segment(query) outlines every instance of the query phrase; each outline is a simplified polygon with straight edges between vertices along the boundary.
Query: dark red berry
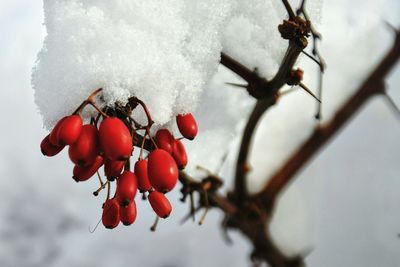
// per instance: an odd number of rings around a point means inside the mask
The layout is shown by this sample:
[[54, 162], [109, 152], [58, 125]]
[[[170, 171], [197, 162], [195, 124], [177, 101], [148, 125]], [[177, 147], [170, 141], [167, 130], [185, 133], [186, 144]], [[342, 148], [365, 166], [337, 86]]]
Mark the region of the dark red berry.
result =
[[[78, 115], [72, 115], [64, 118], [60, 124], [61, 125], [56, 125], [55, 130], [57, 127], [57, 131], [53, 134], [55, 134], [54, 141], [59, 145], [71, 145], [77, 141], [80, 135], [83, 123], [81, 117]], [[50, 137], [52, 138], [50, 140], [53, 144], [53, 137], [52, 139], [53, 132], [52, 132]]]
[[180, 140], [175, 140], [174, 142], [173, 151], [172, 155], [179, 169], [184, 169], [187, 164], [188, 160], [185, 148], [183, 144]]
[[138, 187], [141, 192], [145, 192], [150, 190], [152, 188], [148, 175], [148, 161], [145, 159], [141, 159], [143, 160], [139, 160], [135, 163], [134, 170], [138, 180]]
[[166, 151], [171, 154], [173, 149], [173, 143], [175, 139], [174, 138], [172, 134], [166, 129], [162, 129], [158, 130], [155, 136], [155, 141], [157, 145], [157, 147]]
[[154, 191], [150, 193], [148, 198], [152, 208], [157, 215], [162, 218], [167, 218], [170, 214], [172, 210], [172, 207], [169, 201], [165, 196], [165, 195], [160, 192], [156, 191]]
[[51, 135], [47, 135], [42, 141], [40, 145], [41, 151], [43, 155], [50, 157], [58, 154], [64, 147], [65, 146], [58, 146], [51, 144], [49, 137]]
[[149, 154], [148, 163], [148, 175], [151, 185], [158, 191], [163, 193], [168, 192], [172, 190], [176, 184], [178, 179], [178, 175], [179, 175], [177, 166], [174, 160], [169, 153], [164, 150], [160, 149], [156, 149]]
[[121, 175], [117, 180], [116, 197], [121, 206], [125, 206], [127, 205], [134, 200], [134, 198], [136, 195], [138, 188], [136, 175], [132, 172], [128, 171], [124, 171]]
[[120, 208], [119, 203], [115, 200], [117, 199], [110, 199], [106, 200], [103, 206], [102, 221], [103, 224], [106, 228], [111, 229], [115, 228], [119, 224], [120, 220]]
[[58, 145], [59, 144], [58, 135], [58, 131], [63, 122], [68, 116], [66, 117], [64, 117], [57, 122], [57, 123], [54, 127], [52, 131], [50, 132], [49, 137], [50, 143], [54, 145]]
[[106, 157], [112, 160], [116, 160], [121, 161], [127, 160], [131, 154], [132, 150], [132, 138], [128, 128], [121, 120], [115, 117], [111, 117], [104, 119], [100, 125], [99, 132], [100, 145]]
[[95, 160], [91, 165], [85, 167], [81, 167], [77, 165], [74, 166], [73, 173], [73, 179], [77, 182], [85, 181], [92, 177], [98, 170], [103, 164], [103, 157], [98, 155]]
[[184, 137], [190, 140], [192, 140], [196, 137], [198, 130], [197, 124], [196, 121], [191, 113], [187, 113], [189, 114], [182, 115], [178, 115], [176, 118], [177, 125], [180, 132]]
[[106, 159], [104, 165], [104, 173], [108, 180], [113, 181], [118, 177], [119, 177], [123, 169], [126, 162], [127, 161], [115, 161], [108, 159]]
[[87, 166], [93, 163], [97, 156], [99, 152], [98, 132], [96, 127], [93, 125], [84, 125], [82, 128], [81, 133], [77, 141], [69, 147], [69, 156], [72, 162], [77, 165], [82, 166]]
[[120, 207], [120, 221], [125, 225], [130, 225], [134, 223], [136, 219], [137, 214], [137, 210], [135, 201], [131, 201], [126, 207]]

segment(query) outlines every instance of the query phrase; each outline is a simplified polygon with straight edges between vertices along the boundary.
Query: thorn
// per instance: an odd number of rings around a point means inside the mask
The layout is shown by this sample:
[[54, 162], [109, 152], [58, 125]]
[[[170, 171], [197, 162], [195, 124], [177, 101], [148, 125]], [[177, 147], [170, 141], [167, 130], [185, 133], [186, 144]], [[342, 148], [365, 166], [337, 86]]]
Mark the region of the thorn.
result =
[[[325, 68], [324, 64], [321, 62], [320, 62], [314, 57], [306, 52], [307, 51], [302, 50], [301, 52], [308, 57], [313, 61], [319, 66], [321, 72], [323, 73]], [[313, 54], [316, 55], [316, 51], [313, 51]]]
[[203, 171], [208, 175], [212, 175], [213, 173], [208, 169], [202, 166], [198, 165], [196, 165], [196, 169], [199, 170]]
[[399, 108], [392, 98], [388, 95], [386, 91], [383, 91], [383, 95], [385, 98], [387, 102], [387, 103], [391, 108], [394, 113], [400, 118], [400, 110]]
[[320, 103], [322, 102], [311, 92], [312, 91], [308, 89], [303, 83], [299, 83], [299, 86], [303, 89], [308, 93], [315, 99]]
[[230, 85], [236, 87], [242, 88], [246, 88], [249, 86], [247, 85], [240, 84], [232, 83], [227, 82], [227, 83], [224, 84]]
[[[181, 226], [183, 224], [193, 216], [191, 215], [193, 214], [189, 213], [183, 217], [180, 222]], [[193, 212], [197, 213], [201, 208], [201, 206], [198, 207], [194, 209], [196, 210]]]
[[398, 29], [389, 22], [385, 20], [384, 21], [385, 25], [396, 34], [399, 34], [400, 30], [399, 32], [399, 29]]

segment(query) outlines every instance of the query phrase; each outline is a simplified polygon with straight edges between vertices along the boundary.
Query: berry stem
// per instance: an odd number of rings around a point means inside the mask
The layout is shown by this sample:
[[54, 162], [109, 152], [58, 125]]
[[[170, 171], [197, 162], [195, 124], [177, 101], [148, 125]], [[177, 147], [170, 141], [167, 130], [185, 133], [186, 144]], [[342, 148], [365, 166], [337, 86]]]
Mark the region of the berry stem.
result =
[[146, 115], [148, 123], [147, 127], [150, 128], [153, 124], [154, 123], [152, 119], [151, 115], [147, 107], [143, 101], [135, 97], [133, 100], [142, 106], [143, 109]]
[[155, 232], [159, 221], [159, 216], [156, 216], [155, 222], [153, 224], [150, 229], [150, 230], [154, 232], [154, 230]]

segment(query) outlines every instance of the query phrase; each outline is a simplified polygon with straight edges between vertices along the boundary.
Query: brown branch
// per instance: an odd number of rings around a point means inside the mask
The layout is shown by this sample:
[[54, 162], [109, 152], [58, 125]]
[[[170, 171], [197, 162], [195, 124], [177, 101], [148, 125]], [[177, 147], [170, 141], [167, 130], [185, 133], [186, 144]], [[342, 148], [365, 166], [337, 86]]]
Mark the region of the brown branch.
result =
[[249, 169], [248, 162], [247, 164], [251, 140], [255, 130], [258, 122], [266, 110], [270, 107], [276, 102], [274, 98], [266, 98], [261, 100], [258, 100], [247, 122], [243, 135], [241, 143], [236, 166], [235, 179], [234, 196], [236, 197], [235, 202], [239, 204], [244, 202], [248, 197], [247, 185], [245, 181], [246, 179], [246, 175]]
[[310, 137], [286, 162], [270, 179], [262, 191], [255, 196], [256, 200], [264, 207], [268, 210], [273, 209], [277, 197], [291, 180], [292, 180], [297, 172], [301, 170], [312, 157], [329, 141], [339, 132], [370, 98], [376, 95], [384, 93], [385, 89], [384, 84], [384, 79], [400, 58], [400, 34], [398, 31], [393, 46], [371, 74], [361, 85], [353, 96], [349, 98], [347, 102], [338, 110], [332, 120], [327, 124], [317, 127], [314, 132]]
[[276, 74], [270, 81], [260, 77], [256, 71], [251, 71], [240, 63], [222, 52], [221, 57], [221, 64], [230, 69], [248, 82], [247, 91], [258, 100], [247, 122], [242, 139], [236, 167], [234, 193], [237, 204], [243, 203], [248, 197], [246, 185], [245, 181], [246, 177], [248, 156], [252, 137], [254, 133], [259, 120], [266, 110], [276, 103], [277, 93], [290, 79], [293, 67], [297, 60], [300, 54], [307, 45], [307, 41], [304, 37], [308, 35], [307, 22], [295, 16], [292, 22], [285, 22], [278, 27], [282, 35], [290, 36], [288, 47], [284, 57]]

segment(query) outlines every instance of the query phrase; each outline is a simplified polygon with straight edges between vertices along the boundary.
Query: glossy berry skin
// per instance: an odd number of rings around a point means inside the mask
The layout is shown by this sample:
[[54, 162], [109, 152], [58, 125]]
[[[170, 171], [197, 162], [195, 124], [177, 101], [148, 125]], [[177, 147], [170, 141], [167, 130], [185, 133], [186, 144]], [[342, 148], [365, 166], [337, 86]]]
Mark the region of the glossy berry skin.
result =
[[136, 175], [132, 172], [128, 171], [124, 171], [121, 175], [117, 180], [116, 197], [116, 198], [121, 206], [126, 206], [131, 202], [133, 201], [136, 195], [138, 188]]
[[135, 174], [136, 174], [138, 181], [138, 187], [140, 191], [140, 192], [144, 192], [149, 191], [152, 187], [148, 175], [148, 161], [145, 159], [141, 159], [143, 160], [139, 160], [135, 163], [134, 170]]
[[175, 186], [177, 182], [179, 173], [178, 174], [178, 169], [176, 164], [174, 160], [170, 154], [164, 150], [160, 149], [156, 149], [149, 154], [148, 161], [148, 176], [151, 184], [157, 191], [165, 193], [171, 191]]
[[92, 177], [103, 164], [103, 157], [98, 155], [95, 160], [91, 165], [85, 167], [81, 167], [77, 165], [74, 166], [73, 173], [73, 178], [76, 182], [80, 182], [85, 181]]
[[[80, 135], [82, 128], [83, 123], [81, 117], [78, 115], [72, 115], [64, 118], [60, 124], [60, 126], [56, 125], [55, 129], [57, 130], [54, 134], [54, 140], [55, 144], [60, 145], [71, 145], [77, 141]], [[53, 138], [49, 140], [53, 143]], [[53, 132], [52, 131], [50, 138], [51, 136], [52, 138]]]
[[133, 224], [135, 222], [137, 215], [136, 201], [132, 201], [125, 207], [120, 207], [120, 220], [125, 226]]
[[52, 144], [51, 143], [49, 137], [51, 135], [47, 135], [42, 141], [40, 145], [41, 151], [43, 155], [50, 157], [57, 155], [59, 152], [63, 150], [64, 146], [56, 146]]
[[165, 196], [165, 195], [160, 192], [156, 191], [154, 191], [149, 194], [148, 199], [152, 208], [157, 215], [162, 218], [167, 218], [170, 214], [172, 210], [172, 207], [169, 201]]
[[113, 181], [118, 177], [119, 177], [123, 169], [126, 162], [127, 161], [115, 161], [107, 159], [106, 158], [104, 165], [104, 173], [108, 180]]
[[175, 140], [174, 142], [173, 151], [172, 155], [179, 169], [184, 169], [186, 166], [188, 162], [188, 159], [187, 154], [185, 148], [183, 144], [180, 140]]
[[157, 147], [166, 151], [170, 154], [172, 153], [173, 147], [174, 138], [172, 134], [166, 129], [161, 129], [159, 130], [158, 130], [155, 136], [155, 141], [157, 145]]
[[109, 117], [104, 119], [100, 125], [99, 132], [99, 138], [101, 147], [106, 157], [112, 160], [116, 160], [121, 161], [127, 160], [131, 154], [132, 150], [132, 138], [130, 134], [129, 130], [125, 124], [119, 119], [115, 117]]
[[50, 143], [54, 145], [58, 145], [59, 144], [58, 137], [58, 132], [63, 122], [67, 117], [63, 117], [63, 118], [59, 120], [52, 130], [49, 135], [49, 139]]
[[118, 225], [120, 221], [120, 208], [119, 204], [116, 199], [107, 199], [103, 206], [102, 221], [103, 225], [108, 229], [112, 229], [118, 226]]
[[79, 166], [87, 166], [93, 163], [97, 156], [99, 152], [99, 148], [98, 133], [97, 128], [93, 125], [84, 125], [82, 128], [81, 133], [77, 141], [69, 147], [69, 157], [73, 163]]
[[198, 132], [198, 129], [196, 121], [191, 113], [187, 113], [189, 114], [182, 115], [178, 115], [176, 118], [177, 125], [180, 132], [184, 137], [190, 140], [193, 140], [196, 136]]

